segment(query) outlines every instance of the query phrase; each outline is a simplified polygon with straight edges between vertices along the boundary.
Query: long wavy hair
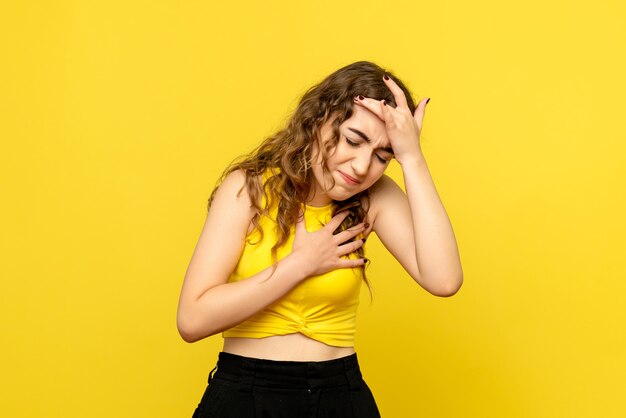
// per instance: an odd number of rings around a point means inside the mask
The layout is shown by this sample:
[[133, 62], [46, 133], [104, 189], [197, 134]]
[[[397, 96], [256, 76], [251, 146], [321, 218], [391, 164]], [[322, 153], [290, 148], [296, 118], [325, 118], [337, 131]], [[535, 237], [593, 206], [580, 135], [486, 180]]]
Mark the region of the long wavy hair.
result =
[[[269, 207], [277, 203], [277, 240], [271, 251], [275, 264], [277, 256], [277, 249], [286, 243], [292, 226], [296, 223], [301, 205], [311, 194], [315, 182], [311, 167], [316, 156], [312, 154], [313, 143], [317, 143], [317, 149], [322, 153], [322, 169], [325, 175], [328, 171], [326, 160], [334, 150], [340, 138], [339, 126], [353, 115], [353, 98], [359, 95], [385, 101], [392, 107], [397, 107], [393, 94], [382, 79], [385, 74], [392, 78], [404, 92], [411, 113], [415, 112], [415, 105], [409, 90], [392, 72], [368, 61], [358, 61], [338, 69], [319, 83], [308, 89], [291, 115], [285, 128], [268, 137], [250, 153], [236, 158], [223, 172], [209, 198], [207, 208], [209, 209], [217, 189], [226, 176], [236, 170], [244, 170], [246, 177], [245, 187], [257, 212], [251, 220], [263, 239], [263, 231], [258, 222], [261, 215], [269, 216]], [[348, 209], [349, 214], [335, 232], [339, 232], [365, 221], [369, 207], [369, 191], [365, 190], [343, 201], [333, 201], [333, 215]], [[320, 128], [333, 117], [332, 125], [332, 135], [325, 143], [320, 136]], [[272, 173], [263, 183], [261, 175], [268, 170]], [[371, 294], [371, 286], [363, 270], [363, 277]], [[363, 257], [364, 251], [361, 246], [356, 252], [359, 257]], [[266, 199], [262, 208], [261, 196]]]

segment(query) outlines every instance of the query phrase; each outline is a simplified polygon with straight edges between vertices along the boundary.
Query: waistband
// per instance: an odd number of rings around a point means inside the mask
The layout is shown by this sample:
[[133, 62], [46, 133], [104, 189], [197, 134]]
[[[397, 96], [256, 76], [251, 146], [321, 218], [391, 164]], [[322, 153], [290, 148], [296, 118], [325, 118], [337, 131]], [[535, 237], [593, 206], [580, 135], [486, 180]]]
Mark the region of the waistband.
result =
[[272, 360], [247, 357], [225, 352], [219, 352], [215, 376], [211, 376], [215, 369], [209, 374], [209, 384], [213, 378], [226, 380], [237, 383], [241, 391], [252, 391], [253, 387], [296, 389], [317, 389], [349, 385], [351, 389], [357, 389], [361, 385], [362, 377], [356, 353], [341, 358], [322, 361], [292, 361]]

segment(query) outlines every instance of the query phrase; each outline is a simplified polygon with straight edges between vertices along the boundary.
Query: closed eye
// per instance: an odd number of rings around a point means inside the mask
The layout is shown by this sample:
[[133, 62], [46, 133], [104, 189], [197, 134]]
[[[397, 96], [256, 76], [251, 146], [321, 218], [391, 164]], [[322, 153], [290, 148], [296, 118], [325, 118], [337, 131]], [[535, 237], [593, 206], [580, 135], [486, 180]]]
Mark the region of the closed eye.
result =
[[352, 141], [346, 137], [345, 136], [346, 141], [350, 146], [354, 147], [358, 147], [359, 144], [355, 142]]
[[[377, 154], [375, 154], [378, 161], [383, 164], [386, 164], [390, 162], [390, 159], [387, 159]], [[358, 147], [360, 144], [356, 142], [350, 140], [349, 138], [345, 137], [344, 137], [346, 141], [347, 144], [352, 147]]]
[[390, 162], [390, 160], [388, 160], [382, 157], [377, 154], [376, 155], [377, 158], [381, 163], [386, 164]]

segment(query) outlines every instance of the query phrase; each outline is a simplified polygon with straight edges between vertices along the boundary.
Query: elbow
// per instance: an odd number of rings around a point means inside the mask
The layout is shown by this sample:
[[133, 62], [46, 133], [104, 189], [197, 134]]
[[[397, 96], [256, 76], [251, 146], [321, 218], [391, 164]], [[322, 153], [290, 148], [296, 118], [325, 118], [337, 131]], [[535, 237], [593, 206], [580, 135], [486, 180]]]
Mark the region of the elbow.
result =
[[178, 327], [178, 330], [179, 334], [184, 341], [188, 343], [192, 343], [198, 341], [199, 339], [194, 333], [190, 332], [184, 328]]
[[217, 316], [213, 314], [213, 311], [205, 309], [203, 310], [198, 309], [197, 305], [193, 303], [179, 303], [176, 320], [177, 328], [179, 334], [184, 341], [188, 343], [193, 343], [216, 334], [222, 331], [221, 325]]
[[180, 316], [177, 321], [177, 326], [178, 332], [181, 337], [184, 341], [188, 343], [192, 343], [198, 341], [199, 339], [193, 328], [188, 321], [182, 321]]
[[429, 292], [433, 294], [433, 295], [441, 297], [450, 297], [454, 295], [459, 291], [463, 283], [463, 279], [462, 275], [457, 278], [444, 281], [445, 285], [441, 286], [435, 290]]
[[459, 286], [458, 288], [448, 289], [445, 291], [438, 293], [437, 296], [442, 297], [449, 297], [453, 296], [457, 293], [460, 288]]
[[181, 315], [179, 314], [177, 318], [177, 326], [178, 332], [181, 337], [185, 342], [189, 343], [193, 343], [198, 341], [212, 334], [204, 332], [201, 331], [196, 321], [188, 316]]

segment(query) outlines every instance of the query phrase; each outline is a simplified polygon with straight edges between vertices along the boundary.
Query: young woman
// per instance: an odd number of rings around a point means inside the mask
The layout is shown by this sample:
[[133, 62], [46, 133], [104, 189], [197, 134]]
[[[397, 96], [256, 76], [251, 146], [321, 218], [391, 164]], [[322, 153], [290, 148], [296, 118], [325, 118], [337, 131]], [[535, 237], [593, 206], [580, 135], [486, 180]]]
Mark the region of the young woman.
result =
[[[210, 197], [206, 221], [185, 276], [178, 307], [177, 323], [182, 339], [191, 343], [221, 332], [224, 338], [224, 345], [194, 417], [380, 417], [375, 401], [361, 374], [354, 347], [356, 316], [361, 283], [366, 280], [363, 244], [372, 231], [418, 284], [435, 296], [452, 296], [462, 285], [462, 270], [455, 237], [448, 216], [439, 198], [421, 150], [419, 138], [428, 99], [422, 99], [416, 108], [408, 88], [393, 74], [372, 63], [361, 60], [337, 70], [305, 93], [285, 129], [266, 139], [255, 151], [228, 166]], [[406, 193], [384, 172], [393, 158], [401, 165]]]

